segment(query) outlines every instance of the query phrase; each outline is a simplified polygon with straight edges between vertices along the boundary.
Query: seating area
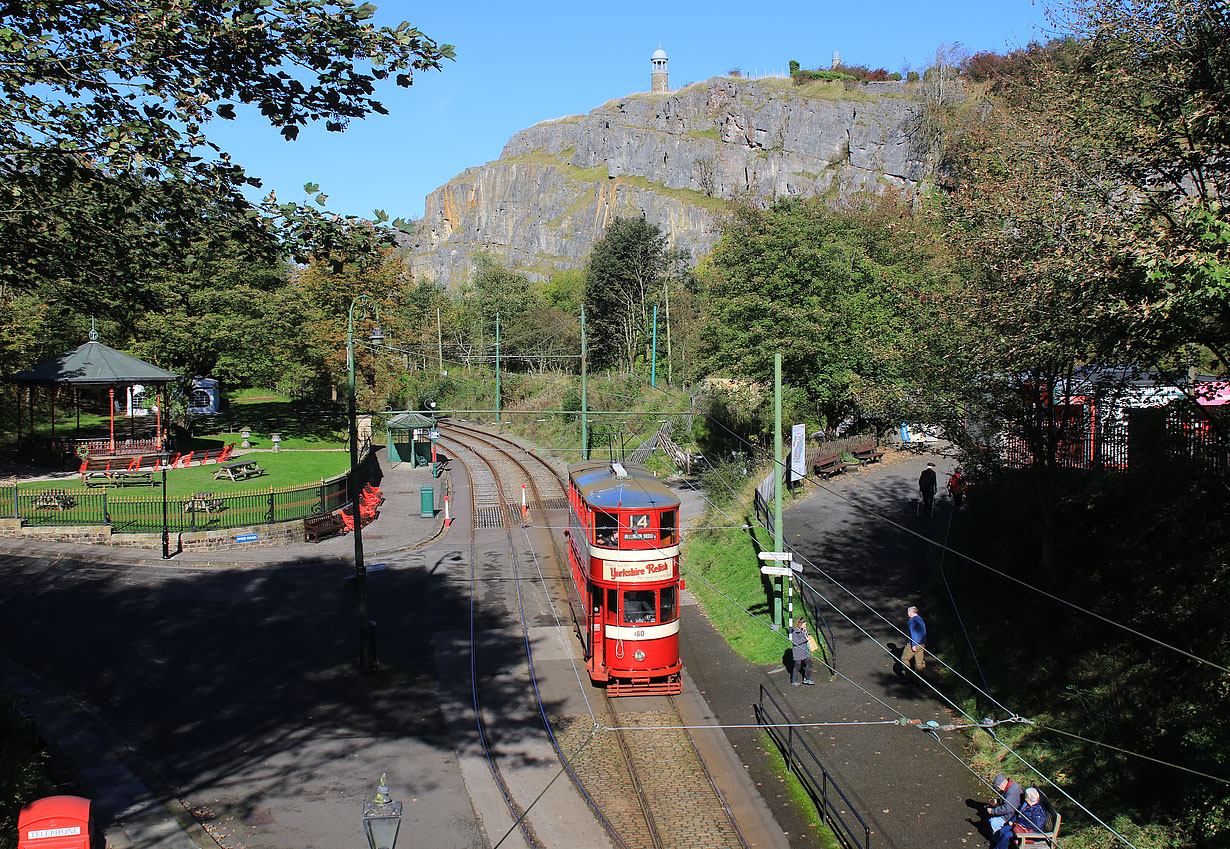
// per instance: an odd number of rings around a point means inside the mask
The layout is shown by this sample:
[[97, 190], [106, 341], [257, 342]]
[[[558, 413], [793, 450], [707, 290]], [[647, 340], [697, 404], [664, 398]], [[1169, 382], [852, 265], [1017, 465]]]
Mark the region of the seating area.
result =
[[86, 487], [141, 485], [153, 486], [159, 482], [153, 475], [165, 469], [187, 469], [195, 462], [200, 465], [226, 463], [231, 457], [236, 443], [231, 443], [222, 448], [204, 451], [198, 456], [197, 452], [178, 453], [172, 456], [161, 453], [146, 453], [127, 456], [112, 455], [83, 457], [79, 473]]
[[[384, 500], [383, 492], [380, 488], [369, 483], [364, 486], [359, 495], [358, 501], [359, 513], [362, 524], [365, 526], [375, 519], [378, 514], [378, 508]], [[354, 531], [354, 524], [353, 505], [342, 510], [341, 518], [347, 531]]]
[[267, 470], [259, 466], [257, 461], [253, 459], [245, 459], [221, 464], [214, 476], [215, 480], [224, 478], [234, 481], [238, 481], [253, 477], [264, 475]]
[[830, 454], [822, 455], [818, 457], [814, 467], [815, 474], [825, 480], [828, 480], [831, 476], [842, 472], [849, 464], [842, 460], [841, 454], [835, 452]]
[[1054, 826], [1047, 832], [1023, 832], [1016, 835], [1018, 846], [1022, 849], [1026, 847], [1058, 847], [1057, 836], [1059, 832], [1062, 819], [1062, 814], [1054, 812]]
[[76, 505], [76, 498], [63, 489], [51, 489], [40, 492], [35, 498], [33, 503], [34, 509], [54, 509], [62, 511], [70, 509]]
[[342, 517], [335, 513], [325, 513], [308, 517], [303, 520], [304, 526], [304, 536], [305, 542], [318, 542], [339, 533], [347, 532], [347, 527]]
[[879, 461], [885, 453], [883, 449], [877, 447], [874, 442], [866, 442], [854, 446], [851, 453], [861, 463], [869, 463]]
[[183, 501], [184, 512], [217, 513], [224, 511], [227, 507], [225, 499], [218, 497], [211, 491], [201, 491]]

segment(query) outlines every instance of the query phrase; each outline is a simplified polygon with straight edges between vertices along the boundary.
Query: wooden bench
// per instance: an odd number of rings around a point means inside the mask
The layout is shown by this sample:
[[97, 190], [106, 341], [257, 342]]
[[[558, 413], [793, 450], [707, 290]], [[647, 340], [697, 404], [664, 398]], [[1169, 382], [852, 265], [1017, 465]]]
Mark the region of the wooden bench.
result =
[[854, 446], [851, 453], [859, 462], [868, 463], [879, 461], [885, 453], [884, 450], [877, 447], [874, 442], [869, 442], [860, 444]]
[[1024, 832], [1016, 835], [1019, 847], [1057, 847], [1057, 838], [1062, 820], [1062, 816], [1056, 812], [1054, 826], [1049, 832]]
[[38, 493], [35, 497], [33, 504], [35, 509], [56, 509], [61, 511], [69, 509], [76, 505], [76, 498], [63, 489], [49, 489]]
[[305, 542], [317, 542], [327, 537], [343, 532], [345, 525], [341, 517], [333, 513], [325, 513], [307, 517], [303, 520]]
[[841, 460], [841, 454], [837, 453], [832, 453], [818, 457], [814, 467], [815, 474], [826, 480], [833, 475], [842, 472], [849, 464]]

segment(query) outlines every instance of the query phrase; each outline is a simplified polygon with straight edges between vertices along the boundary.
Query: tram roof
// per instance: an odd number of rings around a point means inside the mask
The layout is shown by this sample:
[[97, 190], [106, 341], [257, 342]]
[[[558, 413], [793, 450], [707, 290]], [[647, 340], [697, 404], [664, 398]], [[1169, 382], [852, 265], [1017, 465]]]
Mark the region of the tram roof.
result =
[[643, 467], [631, 464], [625, 465], [626, 477], [616, 477], [609, 461], [589, 461], [572, 465], [568, 471], [582, 497], [592, 506], [607, 510], [643, 507], [660, 508], [676, 506], [680, 503], [679, 498], [650, 472]]

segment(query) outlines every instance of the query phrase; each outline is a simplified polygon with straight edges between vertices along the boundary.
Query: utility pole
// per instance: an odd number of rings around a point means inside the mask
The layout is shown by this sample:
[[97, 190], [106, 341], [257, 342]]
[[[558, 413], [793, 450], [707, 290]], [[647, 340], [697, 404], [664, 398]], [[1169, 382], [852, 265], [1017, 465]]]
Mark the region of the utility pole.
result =
[[444, 362], [443, 358], [442, 337], [441, 309], [437, 306], [437, 322], [438, 344], [439, 370], [442, 377], [445, 373]]
[[658, 307], [654, 304], [653, 311], [652, 346], [651, 367], [651, 388], [656, 387], [656, 363], [657, 341], [657, 321]]
[[[783, 524], [782, 491], [784, 486], [783, 463], [782, 416], [782, 366], [781, 353], [776, 353], [774, 359], [774, 472], [774, 551], [780, 553], [784, 550], [784, 531]], [[774, 630], [782, 626], [782, 586], [779, 582], [774, 599]], [[779, 575], [774, 581], [783, 580]]]
[[497, 312], [496, 321], [495, 358], [495, 416], [496, 424], [500, 423], [501, 396], [500, 387], [500, 316]]
[[665, 304], [666, 339], [667, 353], [667, 384], [673, 386], [671, 333], [669, 306], [669, 283], [664, 288]]
[[581, 460], [589, 460], [588, 443], [588, 415], [587, 392], [587, 351], [585, 310], [582, 305], [580, 317], [581, 351]]

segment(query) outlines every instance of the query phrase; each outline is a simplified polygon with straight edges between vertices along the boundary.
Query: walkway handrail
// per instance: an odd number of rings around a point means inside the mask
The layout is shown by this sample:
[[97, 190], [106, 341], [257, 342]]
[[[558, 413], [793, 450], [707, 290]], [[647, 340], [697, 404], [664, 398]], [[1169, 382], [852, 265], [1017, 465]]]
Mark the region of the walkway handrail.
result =
[[[758, 724], [769, 734], [783, 755], [788, 771], [795, 772], [804, 788], [817, 807], [822, 822], [827, 822], [839, 842], [848, 849], [855, 847], [870, 849], [870, 829], [849, 799], [802, 736], [795, 734], [794, 722], [762, 683], [758, 700], [754, 708]], [[836, 792], [844, 804], [847, 811], [857, 819], [862, 831], [862, 839], [860, 843], [856, 828], [846, 821], [841, 808], [834, 804], [830, 796], [830, 788]], [[773, 715], [766, 708], [766, 698], [773, 708]], [[833, 828], [834, 821], [841, 829]]]

